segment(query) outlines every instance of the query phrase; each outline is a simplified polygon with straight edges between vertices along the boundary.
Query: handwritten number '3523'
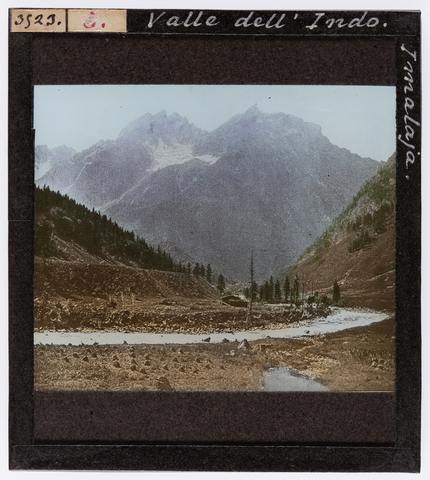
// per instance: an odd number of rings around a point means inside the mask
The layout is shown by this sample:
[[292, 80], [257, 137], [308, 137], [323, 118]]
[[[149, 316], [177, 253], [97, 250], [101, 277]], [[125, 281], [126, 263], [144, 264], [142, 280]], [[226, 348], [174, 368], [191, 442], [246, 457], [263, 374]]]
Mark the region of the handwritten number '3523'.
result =
[[[25, 19], [23, 15], [21, 14], [17, 16], [18, 21], [17, 19], [14, 23], [18, 26], [21, 25], [26, 19], [27, 23], [27, 24], [24, 28], [26, 29], [30, 27], [31, 23], [30, 19], [33, 15], [32, 14], [28, 14]], [[47, 17], [48, 22], [47, 20], [46, 26], [54, 25], [55, 21], [55, 14], [52, 14]], [[43, 25], [43, 14], [38, 14], [34, 19], [34, 24], [38, 24]]]

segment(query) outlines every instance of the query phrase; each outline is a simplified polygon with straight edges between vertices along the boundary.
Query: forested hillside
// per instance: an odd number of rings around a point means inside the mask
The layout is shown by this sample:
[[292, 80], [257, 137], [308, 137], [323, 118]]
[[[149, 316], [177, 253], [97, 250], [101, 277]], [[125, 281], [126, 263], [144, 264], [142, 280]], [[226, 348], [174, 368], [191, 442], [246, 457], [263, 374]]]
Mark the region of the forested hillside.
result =
[[65, 195], [52, 191], [47, 187], [40, 188], [36, 186], [35, 195], [35, 256], [73, 260], [73, 251], [80, 248], [89, 254], [107, 260], [117, 260], [126, 264], [133, 264], [142, 268], [186, 273], [186, 267], [174, 262], [170, 255], [159, 247], [156, 249], [147, 244], [145, 240], [137, 236], [132, 232], [125, 230], [105, 215], [101, 214], [93, 209], [91, 210]]
[[396, 158], [394, 154], [380, 169], [376, 175], [364, 185], [344, 212], [339, 215], [323, 236], [302, 255], [301, 259], [289, 270], [288, 275], [291, 282], [295, 281], [299, 283], [301, 291], [308, 295], [318, 292], [331, 296], [334, 283], [339, 284], [341, 299], [349, 305], [394, 310], [395, 278], [395, 189]]

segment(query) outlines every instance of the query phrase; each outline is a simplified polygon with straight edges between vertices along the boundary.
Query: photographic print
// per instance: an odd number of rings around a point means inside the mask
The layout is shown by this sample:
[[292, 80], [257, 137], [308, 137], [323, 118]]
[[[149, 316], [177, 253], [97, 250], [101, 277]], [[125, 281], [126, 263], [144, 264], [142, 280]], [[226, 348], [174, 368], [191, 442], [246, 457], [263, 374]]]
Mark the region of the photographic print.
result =
[[388, 86], [248, 85], [36, 85], [34, 89], [35, 166], [34, 335], [34, 390], [297, 392], [395, 391], [395, 321], [396, 89]]
[[420, 300], [421, 230], [421, 58], [420, 11], [127, 10], [15, 8], [9, 11], [9, 291], [9, 452], [11, 469], [76, 470], [362, 472], [377, 471], [415, 472], [420, 470], [421, 346]]

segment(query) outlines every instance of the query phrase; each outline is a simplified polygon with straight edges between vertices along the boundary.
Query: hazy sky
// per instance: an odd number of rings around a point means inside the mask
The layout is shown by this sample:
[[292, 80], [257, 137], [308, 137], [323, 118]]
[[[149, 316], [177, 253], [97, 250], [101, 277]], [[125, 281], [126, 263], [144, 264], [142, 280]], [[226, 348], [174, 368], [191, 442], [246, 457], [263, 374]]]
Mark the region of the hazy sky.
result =
[[306, 86], [178, 85], [70, 85], [64, 86], [34, 86], [34, 126], [36, 130], [36, 145], [47, 145], [52, 148], [63, 144], [78, 151], [88, 148], [101, 139], [115, 139], [123, 127], [136, 118], [148, 112], [153, 114], [165, 109], [168, 115], [177, 112], [202, 129], [211, 131], [236, 114], [244, 112], [253, 105], [257, 105], [261, 111], [268, 113], [284, 112], [320, 125], [324, 134], [334, 143], [364, 157], [370, 157], [378, 161], [385, 160], [395, 151], [395, 87], [349, 86]]

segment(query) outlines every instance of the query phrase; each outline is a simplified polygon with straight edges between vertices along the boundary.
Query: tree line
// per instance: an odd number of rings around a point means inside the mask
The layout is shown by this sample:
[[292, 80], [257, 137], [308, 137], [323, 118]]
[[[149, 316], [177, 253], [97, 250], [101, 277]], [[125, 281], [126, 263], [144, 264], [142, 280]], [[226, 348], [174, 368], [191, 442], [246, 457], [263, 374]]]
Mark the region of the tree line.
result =
[[[131, 231], [125, 230], [110, 218], [94, 209], [91, 210], [68, 196], [51, 190], [47, 185], [42, 188], [35, 186], [35, 255], [50, 258], [64, 258], [64, 254], [55, 244], [53, 240], [54, 236], [69, 242], [74, 242], [92, 254], [100, 256], [111, 255], [129, 260], [137, 264], [141, 268], [183, 273], [200, 277], [212, 284], [213, 271], [209, 263], [206, 267], [202, 264], [196, 263], [193, 269], [190, 263], [186, 264], [175, 262], [169, 254], [159, 246], [155, 248]], [[221, 274], [222, 281], [218, 280], [217, 286], [222, 294], [225, 289], [225, 283]]]
[[297, 275], [291, 283], [288, 274], [282, 284], [278, 278], [275, 282], [272, 275], [269, 281], [265, 281], [259, 286], [256, 282], [252, 282], [251, 286], [244, 289], [244, 295], [248, 300], [257, 301], [261, 303], [290, 303], [295, 305], [299, 305], [305, 302], [310, 304], [315, 303], [341, 305], [341, 296], [339, 284], [335, 281], [332, 287], [332, 300], [325, 295], [319, 295], [318, 292], [308, 296], [305, 300], [304, 289], [304, 284], [300, 285], [299, 279]]
[[394, 210], [394, 204], [384, 203], [373, 213], [368, 213], [362, 216], [358, 216], [356, 220], [348, 223], [347, 228], [347, 232], [356, 232], [360, 229], [360, 234], [349, 243], [348, 250], [351, 253], [362, 249], [376, 241], [376, 238], [369, 233], [370, 228], [376, 234], [380, 234], [386, 232], [386, 224], [387, 220]]

